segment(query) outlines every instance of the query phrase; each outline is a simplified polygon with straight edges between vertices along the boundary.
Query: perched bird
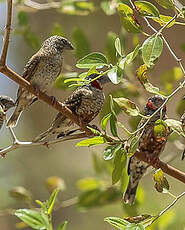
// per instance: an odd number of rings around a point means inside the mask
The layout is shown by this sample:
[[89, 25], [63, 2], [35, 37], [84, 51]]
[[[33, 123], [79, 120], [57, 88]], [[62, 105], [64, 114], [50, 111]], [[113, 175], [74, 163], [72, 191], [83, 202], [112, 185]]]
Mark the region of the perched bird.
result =
[[[39, 51], [34, 55], [30, 59], [24, 69], [22, 76], [24, 78], [35, 86], [39, 90], [46, 92], [51, 88], [52, 84], [56, 79], [60, 73], [62, 68], [63, 52], [65, 50], [73, 50], [73, 46], [67, 39], [60, 36], [52, 36], [44, 41]], [[8, 122], [7, 126], [15, 127], [17, 123], [19, 117], [24, 109], [25, 109], [30, 105], [38, 99], [35, 96], [27, 91], [23, 88], [19, 87], [17, 95], [16, 106], [15, 110], [13, 114]]]
[[[104, 95], [102, 85], [110, 81], [107, 75], [102, 76], [96, 80], [93, 81], [93, 79], [97, 77], [99, 75], [97, 74], [92, 74], [85, 79], [90, 80], [92, 80], [90, 83], [85, 85], [85, 84], [79, 87], [64, 101], [64, 105], [66, 106], [78, 117], [79, 121], [84, 122], [82, 123], [87, 124], [93, 120], [98, 114], [101, 110], [103, 106], [104, 102]], [[34, 142], [37, 142], [45, 140], [49, 140], [66, 135], [72, 132], [72, 130], [78, 128], [76, 129], [80, 128], [75, 124], [68, 118], [63, 115], [59, 112], [57, 115], [50, 128], [46, 131], [34, 139]]]
[[8, 110], [13, 107], [15, 106], [15, 104], [13, 100], [13, 99], [10, 98], [10, 97], [2, 95], [1, 97], [0, 95], [0, 130], [3, 124], [6, 119], [6, 114], [7, 110]]
[[[164, 136], [164, 137], [159, 138], [155, 135], [154, 131], [155, 123], [158, 119], [166, 120], [166, 107], [165, 105], [162, 109], [162, 114], [160, 111], [155, 114], [150, 120], [144, 128], [144, 129], [139, 132], [138, 135], [141, 135], [138, 145], [138, 151], [144, 154], [150, 159], [156, 159], [163, 150], [167, 141], [167, 138], [169, 134], [168, 131], [168, 127]], [[129, 159], [128, 169], [129, 181], [127, 189], [124, 195], [124, 199], [125, 203], [133, 204], [135, 200], [136, 192], [138, 185], [139, 182], [143, 175], [146, 171], [149, 166], [148, 164], [140, 160], [133, 156]], [[161, 107], [165, 100], [163, 97], [156, 95], [150, 98], [149, 98], [145, 108], [144, 116], [151, 116], [155, 111]], [[142, 126], [146, 121], [144, 117], [139, 124], [138, 128]]]

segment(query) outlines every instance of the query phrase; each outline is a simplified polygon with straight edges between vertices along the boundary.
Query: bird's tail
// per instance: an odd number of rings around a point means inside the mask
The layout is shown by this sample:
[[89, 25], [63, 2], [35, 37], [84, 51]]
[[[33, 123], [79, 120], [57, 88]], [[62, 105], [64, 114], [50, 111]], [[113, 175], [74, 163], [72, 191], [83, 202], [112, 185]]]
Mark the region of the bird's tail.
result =
[[130, 204], [130, 205], [134, 203], [137, 189], [138, 185], [138, 183], [136, 184], [132, 184], [131, 180], [131, 176], [129, 179], [129, 183], [127, 187], [127, 189], [124, 195], [123, 199], [125, 203]]
[[23, 109], [18, 106], [15, 108], [15, 109], [14, 113], [12, 115], [7, 124], [7, 127], [15, 127], [17, 124], [21, 114], [23, 110]]
[[46, 139], [50, 139], [51, 141], [53, 135], [53, 138], [56, 137], [57, 134], [53, 131], [52, 133], [53, 127], [50, 127], [49, 129], [44, 132], [40, 134], [35, 138], [34, 137], [33, 142], [40, 142], [46, 140]]

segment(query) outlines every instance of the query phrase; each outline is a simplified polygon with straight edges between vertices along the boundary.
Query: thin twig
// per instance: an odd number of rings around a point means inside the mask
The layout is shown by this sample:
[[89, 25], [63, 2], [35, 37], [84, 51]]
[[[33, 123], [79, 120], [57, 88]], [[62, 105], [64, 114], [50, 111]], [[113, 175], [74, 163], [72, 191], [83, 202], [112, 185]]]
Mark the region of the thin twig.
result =
[[87, 135], [84, 131], [83, 133], [71, 135], [53, 140], [46, 142], [23, 142], [18, 140], [16, 136], [15, 137], [16, 141], [11, 145], [6, 148], [5, 148], [0, 151], [0, 154], [3, 158], [9, 152], [13, 150], [18, 149], [25, 147], [40, 146], [44, 146], [49, 147], [49, 145], [50, 145], [66, 141], [71, 140], [73, 140], [87, 137]]
[[12, 0], [7, 0], [8, 4], [7, 5], [7, 21], [5, 30], [5, 34], [3, 47], [0, 61], [0, 66], [4, 66], [6, 62], [7, 53], [8, 49], [10, 34], [11, 29], [11, 25], [12, 11]]
[[167, 211], [173, 206], [174, 206], [177, 201], [185, 195], [185, 192], [182, 193], [176, 197], [172, 203], [170, 204], [163, 210], [154, 218], [150, 224], [150, 225], [155, 221]]

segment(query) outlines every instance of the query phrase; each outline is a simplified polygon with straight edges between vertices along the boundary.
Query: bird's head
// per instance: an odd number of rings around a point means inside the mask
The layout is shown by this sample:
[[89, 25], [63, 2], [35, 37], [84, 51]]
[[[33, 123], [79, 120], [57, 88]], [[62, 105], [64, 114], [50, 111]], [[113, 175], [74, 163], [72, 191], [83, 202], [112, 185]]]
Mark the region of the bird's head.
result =
[[74, 48], [72, 44], [65, 38], [60, 36], [54, 35], [56, 36], [52, 36], [47, 39], [43, 42], [42, 48], [46, 49], [46, 50], [58, 53], [62, 53], [64, 49], [65, 50], [73, 50]]
[[[145, 107], [145, 115], [150, 116], [157, 110], [160, 108], [165, 101], [165, 98], [161, 96], [157, 95], [156, 95], [154, 96], [153, 96], [149, 98], [147, 103]], [[162, 109], [162, 118], [163, 116], [163, 119], [166, 114], [166, 104]], [[160, 110], [156, 115], [156, 116], [160, 117]]]
[[[100, 74], [93, 74], [89, 75], [86, 79], [86, 80], [90, 80], [91, 81], [90, 84], [94, 87], [98, 89], [102, 90], [102, 85], [107, 83], [111, 82], [108, 76], [106, 75], [101, 76], [100, 78], [96, 79], [99, 75]], [[94, 81], [92, 80], [95, 79]]]
[[11, 97], [6, 96], [2, 95], [4, 96], [0, 96], [0, 104], [4, 110], [5, 112], [9, 109], [15, 106], [15, 104], [13, 100], [14, 99], [9, 98]]

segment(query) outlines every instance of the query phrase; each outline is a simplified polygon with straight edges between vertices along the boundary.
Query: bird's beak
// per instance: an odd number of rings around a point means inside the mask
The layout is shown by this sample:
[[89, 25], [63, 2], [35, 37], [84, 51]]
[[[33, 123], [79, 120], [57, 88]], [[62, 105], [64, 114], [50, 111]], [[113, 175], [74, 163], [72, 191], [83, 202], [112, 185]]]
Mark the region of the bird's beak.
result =
[[66, 50], [74, 50], [74, 49], [73, 45], [69, 42], [65, 47]]

